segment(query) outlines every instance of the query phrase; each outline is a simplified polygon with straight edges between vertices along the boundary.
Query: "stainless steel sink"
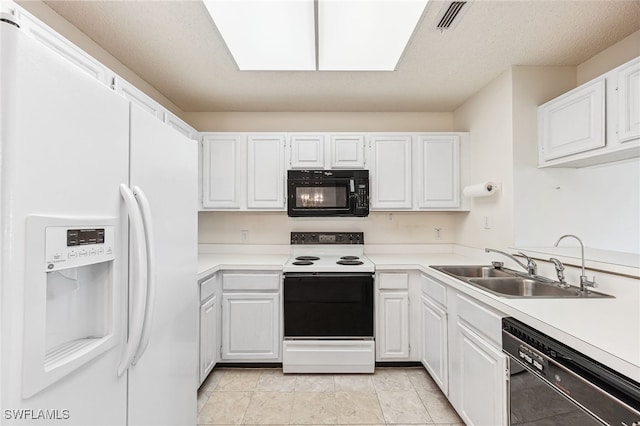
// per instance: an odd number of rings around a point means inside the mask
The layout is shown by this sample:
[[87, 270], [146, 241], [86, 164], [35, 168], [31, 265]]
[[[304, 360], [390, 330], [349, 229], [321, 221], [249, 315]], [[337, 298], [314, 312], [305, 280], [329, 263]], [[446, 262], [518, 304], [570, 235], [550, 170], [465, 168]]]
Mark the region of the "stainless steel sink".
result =
[[473, 278], [496, 277], [515, 277], [516, 273], [511, 273], [503, 270], [494, 268], [493, 266], [474, 265], [466, 266], [432, 266], [433, 268], [450, 275], [457, 277]]
[[581, 294], [578, 287], [572, 286], [568, 288], [561, 287], [551, 280], [541, 277], [527, 277], [519, 275], [514, 271], [495, 268], [491, 266], [475, 265], [452, 266], [431, 266], [433, 268], [466, 282], [473, 286], [502, 297], [513, 298], [610, 298], [614, 296], [596, 292], [589, 292], [585, 294]]

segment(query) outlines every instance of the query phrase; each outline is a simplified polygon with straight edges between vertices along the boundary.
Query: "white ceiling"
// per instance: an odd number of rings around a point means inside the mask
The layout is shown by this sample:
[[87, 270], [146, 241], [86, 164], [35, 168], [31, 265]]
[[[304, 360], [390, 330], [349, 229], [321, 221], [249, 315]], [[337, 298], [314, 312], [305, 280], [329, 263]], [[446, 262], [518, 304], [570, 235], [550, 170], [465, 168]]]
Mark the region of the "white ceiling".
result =
[[414, 111], [446, 112], [453, 110], [498, 75], [513, 65], [577, 65], [640, 28], [640, 1], [601, 0], [597, 1], [575, 0], [474, 0], [455, 28], [441, 32], [435, 28], [436, 17], [445, 2], [431, 0], [395, 72], [239, 71], [201, 1], [55, 1], [46, 3], [186, 112], [209, 111]]

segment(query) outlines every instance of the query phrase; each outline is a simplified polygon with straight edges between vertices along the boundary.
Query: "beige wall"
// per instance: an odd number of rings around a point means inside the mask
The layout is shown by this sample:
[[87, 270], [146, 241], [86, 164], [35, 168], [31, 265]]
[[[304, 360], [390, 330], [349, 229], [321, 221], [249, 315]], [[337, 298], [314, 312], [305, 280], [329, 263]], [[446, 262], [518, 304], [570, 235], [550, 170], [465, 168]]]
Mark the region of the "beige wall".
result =
[[101, 47], [77, 28], [68, 22], [40, 0], [16, 0], [16, 3], [40, 20], [106, 66], [120, 76], [132, 84], [175, 114], [181, 118], [183, 112], [167, 98], [150, 85], [144, 80]]
[[[496, 181], [502, 184], [501, 191], [492, 197], [471, 199], [471, 211], [461, 221], [456, 242], [463, 245], [481, 248], [485, 247], [504, 248], [512, 244], [513, 236], [513, 186], [512, 135], [512, 74], [510, 70], [502, 74], [470, 99], [454, 112], [454, 127], [459, 131], [470, 131], [470, 179], [472, 183], [487, 181]], [[491, 229], [485, 229], [485, 217], [488, 218]]]
[[[387, 244], [455, 243], [459, 221], [468, 213], [412, 212], [371, 212], [367, 218], [342, 218], [338, 219], [320, 218], [289, 218], [285, 212], [240, 213], [236, 212], [199, 212], [199, 243], [229, 243], [238, 244], [242, 243], [242, 230], [248, 230], [248, 244], [289, 244], [290, 231], [345, 231], [364, 232], [366, 243]], [[442, 228], [441, 239], [436, 240], [434, 228]]]
[[396, 131], [453, 131], [453, 113], [374, 112], [206, 112], [201, 113], [184, 113], [184, 118], [187, 122], [200, 131], [343, 131], [369, 131], [373, 132]]
[[640, 56], [640, 30], [639, 30], [609, 48], [608, 48], [584, 62], [577, 67], [577, 85], [582, 84], [630, 60]]

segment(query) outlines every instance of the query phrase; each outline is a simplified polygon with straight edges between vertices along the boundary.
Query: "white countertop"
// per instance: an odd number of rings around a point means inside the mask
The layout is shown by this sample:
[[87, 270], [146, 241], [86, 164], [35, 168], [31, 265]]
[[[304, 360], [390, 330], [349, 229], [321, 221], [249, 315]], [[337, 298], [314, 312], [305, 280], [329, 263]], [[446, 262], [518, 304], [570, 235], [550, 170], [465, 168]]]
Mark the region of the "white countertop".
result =
[[[429, 267], [433, 265], [466, 264], [488, 264], [478, 257], [451, 253], [396, 253], [392, 254], [370, 253], [365, 251], [366, 256], [376, 264], [376, 270], [415, 269], [424, 272], [456, 289], [492, 307], [533, 327], [640, 383], [640, 283], [636, 281], [624, 289], [623, 295], [615, 298], [585, 299], [533, 299], [500, 297], [474, 287]], [[198, 263], [198, 278], [201, 279], [219, 270], [281, 270], [289, 255], [284, 253], [271, 254], [249, 253], [226, 254], [200, 253]]]

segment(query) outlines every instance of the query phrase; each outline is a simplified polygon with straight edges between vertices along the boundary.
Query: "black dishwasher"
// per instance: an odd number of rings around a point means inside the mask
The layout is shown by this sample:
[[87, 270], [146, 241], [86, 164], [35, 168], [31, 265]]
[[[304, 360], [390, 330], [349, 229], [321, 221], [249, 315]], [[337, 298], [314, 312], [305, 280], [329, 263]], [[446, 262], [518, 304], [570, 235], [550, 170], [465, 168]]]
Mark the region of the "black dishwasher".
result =
[[515, 425], [551, 425], [576, 426], [595, 425], [640, 426], [640, 384], [620, 374], [548, 336], [512, 318], [504, 318], [502, 336], [503, 350], [510, 358], [511, 370], [509, 388], [510, 424]]

